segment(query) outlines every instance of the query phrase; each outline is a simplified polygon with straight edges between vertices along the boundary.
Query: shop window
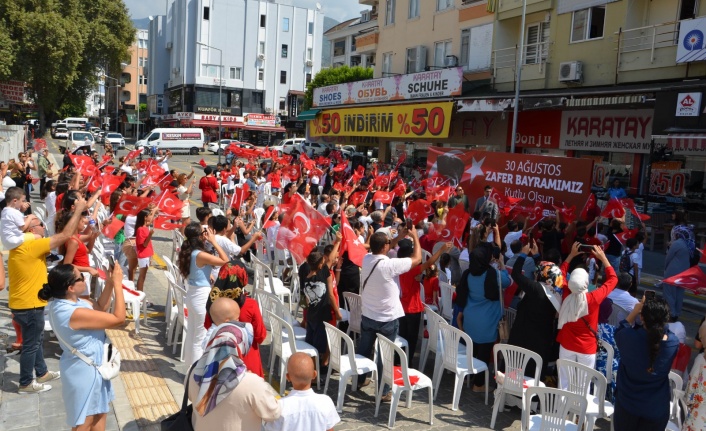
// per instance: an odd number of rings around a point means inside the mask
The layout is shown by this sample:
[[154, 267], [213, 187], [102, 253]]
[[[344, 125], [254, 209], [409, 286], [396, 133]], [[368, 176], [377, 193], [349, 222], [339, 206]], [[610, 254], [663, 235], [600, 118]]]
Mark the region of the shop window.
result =
[[595, 7], [584, 9], [573, 12], [572, 23], [571, 42], [576, 42], [593, 39], [602, 38], [604, 34], [604, 29], [606, 9], [604, 5]]

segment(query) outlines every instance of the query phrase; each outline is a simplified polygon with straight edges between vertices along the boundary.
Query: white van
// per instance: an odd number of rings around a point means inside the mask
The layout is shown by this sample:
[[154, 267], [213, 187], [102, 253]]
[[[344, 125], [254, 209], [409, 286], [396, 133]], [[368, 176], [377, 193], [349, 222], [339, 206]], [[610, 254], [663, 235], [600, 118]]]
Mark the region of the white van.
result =
[[148, 133], [145, 138], [136, 142], [135, 148], [142, 149], [146, 147], [156, 147], [157, 150], [162, 149], [168, 149], [174, 152], [180, 151], [192, 154], [198, 154], [203, 147], [204, 139], [204, 133], [202, 129], [198, 128], [157, 128]]
[[86, 130], [86, 125], [89, 121], [88, 118], [72, 117], [64, 119], [65, 127], [70, 130], [74, 129], [82, 130]]

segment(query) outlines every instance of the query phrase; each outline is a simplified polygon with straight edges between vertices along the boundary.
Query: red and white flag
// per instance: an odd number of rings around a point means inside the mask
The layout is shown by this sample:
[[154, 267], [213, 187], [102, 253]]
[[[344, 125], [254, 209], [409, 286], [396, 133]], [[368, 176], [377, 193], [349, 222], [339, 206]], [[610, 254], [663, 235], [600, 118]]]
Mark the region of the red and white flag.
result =
[[169, 231], [181, 228], [183, 225], [179, 223], [174, 223], [168, 214], [167, 216], [159, 216], [154, 219], [153, 224], [154, 229], [158, 230], [162, 230]]
[[161, 211], [170, 215], [174, 216], [179, 219], [181, 218], [181, 210], [184, 204], [176, 195], [168, 190], [164, 190], [156, 199], [157, 206]]
[[362, 190], [364, 191], [357, 191], [353, 193], [352, 194], [349, 198], [349, 204], [358, 207], [360, 204], [365, 202], [367, 198], [369, 192], [366, 190]]
[[125, 156], [124, 161], [125, 165], [126, 164], [131, 160], [137, 158], [142, 152], [142, 150], [140, 149], [136, 149], [131, 151]]
[[433, 191], [433, 195], [426, 197], [434, 199], [433, 200], [444, 202], [448, 202], [450, 195], [451, 187], [447, 185], [442, 185], [435, 187]]
[[671, 277], [667, 278], [662, 281], [663, 283], [679, 287], [693, 292], [702, 293], [699, 291], [706, 288], [706, 275], [697, 264], [696, 266], [690, 268], [685, 271]]
[[625, 230], [619, 234], [614, 235], [616, 236], [616, 237], [622, 245], [626, 244], [627, 240], [633, 237], [637, 234], [639, 230], [637, 229], [627, 229]]
[[239, 210], [249, 195], [249, 187], [247, 184], [243, 184], [242, 187], [236, 187], [231, 198], [230, 207]]
[[553, 206], [555, 209], [558, 215], [560, 215], [562, 221], [568, 224], [572, 223], [576, 218], [575, 210], [575, 206], [566, 207], [562, 201], [562, 207]]
[[104, 226], [101, 231], [107, 238], [113, 239], [118, 232], [123, 228], [125, 223], [115, 217], [113, 217], [110, 224]]
[[636, 217], [643, 221], [649, 220], [651, 217], [648, 215], [640, 213], [638, 211], [633, 200], [629, 198], [622, 198], [624, 199], [620, 199], [621, 204], [626, 208], [629, 209], [632, 214]]
[[122, 214], [126, 216], [136, 215], [143, 209], [147, 208], [150, 203], [152, 203], [152, 199], [129, 195], [123, 194], [117, 204], [115, 210], [115, 215]]
[[315, 209], [299, 194], [294, 194], [290, 202], [290, 207], [280, 225], [277, 238], [277, 247], [283, 249], [289, 250], [296, 260], [297, 264], [303, 262], [317, 245], [320, 240], [330, 227], [329, 223], [324, 216]]
[[424, 220], [429, 216], [433, 214], [433, 209], [428, 201], [422, 199], [418, 199], [409, 203], [405, 216], [410, 219], [415, 226]]
[[382, 191], [376, 191], [373, 197], [373, 201], [378, 201], [384, 204], [391, 204], [392, 201], [394, 197], [394, 194], [390, 192]]
[[86, 176], [91, 176], [98, 172], [94, 162], [90, 156], [82, 155], [79, 156], [75, 155], [68, 155], [72, 163], [76, 169], [81, 175]]
[[596, 205], [596, 201], [595, 194], [591, 193], [581, 213], [581, 219], [583, 220], [587, 220], [588, 214], [588, 212]]
[[626, 213], [624, 208], [620, 200], [614, 198], [609, 200], [607, 204], [601, 213], [601, 217], [612, 218], [619, 218], [624, 217]]
[[341, 253], [348, 251], [348, 258], [355, 264], [360, 267], [362, 267], [363, 258], [368, 252], [360, 241], [359, 237], [352, 228], [348, 220], [343, 211], [341, 212], [341, 226], [340, 230], [342, 235]]

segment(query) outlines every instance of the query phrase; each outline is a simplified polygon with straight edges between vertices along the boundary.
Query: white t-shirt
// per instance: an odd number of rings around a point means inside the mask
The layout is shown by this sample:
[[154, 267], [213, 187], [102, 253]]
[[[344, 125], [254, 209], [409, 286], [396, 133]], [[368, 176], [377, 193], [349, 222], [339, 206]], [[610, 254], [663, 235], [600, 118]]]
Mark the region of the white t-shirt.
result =
[[678, 339], [680, 343], [685, 344], [686, 342], [686, 331], [684, 326], [681, 322], [677, 321], [678, 322], [671, 322], [666, 324], [668, 328]]
[[643, 258], [644, 244], [643, 243], [639, 243], [638, 247], [633, 253], [636, 257], [635, 261], [638, 265], [638, 267], [641, 271], [642, 268]]
[[504, 241], [506, 245], [507, 249], [506, 255], [509, 259], [510, 258], [514, 256], [514, 254], [511, 250], [511, 246], [510, 248], [511, 243], [515, 241], [515, 240], [519, 240], [522, 235], [522, 231], [513, 231], [515, 232], [510, 232], [505, 236]]
[[125, 224], [124, 225], [124, 232], [125, 238], [131, 238], [135, 237], [135, 227], [137, 216], [127, 216], [124, 220]]
[[161, 168], [166, 172], [169, 172], [169, 168], [167, 160], [168, 160], [168, 157], [164, 156], [158, 163]]
[[45, 199], [46, 212], [46, 216], [47, 222], [53, 221], [56, 215], [56, 191], [51, 191], [53, 192], [48, 193]]
[[322, 394], [317, 394], [311, 388], [305, 391], [291, 390], [288, 395], [280, 400], [281, 410], [281, 414], [280, 418], [272, 422], [266, 422], [264, 425], [264, 431], [312, 431], [327, 430], [331, 429], [341, 421], [333, 402], [329, 396]]
[[[395, 277], [407, 272], [411, 269], [412, 262], [411, 258], [400, 258], [390, 259], [383, 255], [366, 254], [363, 259], [361, 277], [362, 315], [378, 322], [389, 322], [405, 315], [400, 299], [400, 292]], [[363, 282], [369, 277], [367, 284], [363, 288]], [[380, 261], [372, 272], [374, 264]]]
[[320, 213], [326, 217], [328, 214], [326, 210], [326, 208], [328, 204], [328, 202], [323, 202], [321, 203], [320, 203], [317, 209], [319, 213]]
[[128, 165], [123, 165], [120, 167], [120, 171], [127, 173], [129, 175], [133, 175], [133, 168]]
[[[612, 300], [614, 304], [619, 306], [624, 309], [628, 313], [630, 313], [638, 302], [639, 301], [628, 293], [630, 292], [617, 288], [608, 295], [608, 298]], [[627, 314], [624, 316], [619, 316], [621, 320], [627, 316]]]
[[24, 240], [24, 234], [22, 230], [25, 222], [25, 218], [22, 212], [17, 209], [9, 207], [5, 207], [2, 211], [0, 218], [2, 237], [2, 242], [3, 246], [7, 251], [15, 248], [22, 244]]
[[[241, 253], [241, 247], [228, 238], [222, 235], [215, 235], [216, 240], [217, 244], [221, 247], [228, 256], [230, 260]], [[221, 266], [213, 266], [211, 275], [215, 278], [213, 279], [217, 278], [220, 271]]]

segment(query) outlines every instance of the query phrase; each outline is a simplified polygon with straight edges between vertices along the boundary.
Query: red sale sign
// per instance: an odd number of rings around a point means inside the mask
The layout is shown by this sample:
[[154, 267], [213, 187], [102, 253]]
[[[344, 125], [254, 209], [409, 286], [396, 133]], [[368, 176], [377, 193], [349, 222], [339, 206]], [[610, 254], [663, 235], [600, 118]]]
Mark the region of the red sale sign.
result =
[[590, 195], [593, 169], [593, 160], [535, 155], [492, 152], [435, 147], [428, 147], [427, 171], [430, 178], [437, 176], [447, 179], [452, 184], [460, 184], [473, 202], [483, 195], [483, 189], [488, 185], [494, 188], [499, 194], [509, 198], [521, 199], [519, 205], [525, 207], [541, 205], [546, 215], [555, 213], [554, 207], [567, 208], [571, 207], [580, 208], [584, 207]]

